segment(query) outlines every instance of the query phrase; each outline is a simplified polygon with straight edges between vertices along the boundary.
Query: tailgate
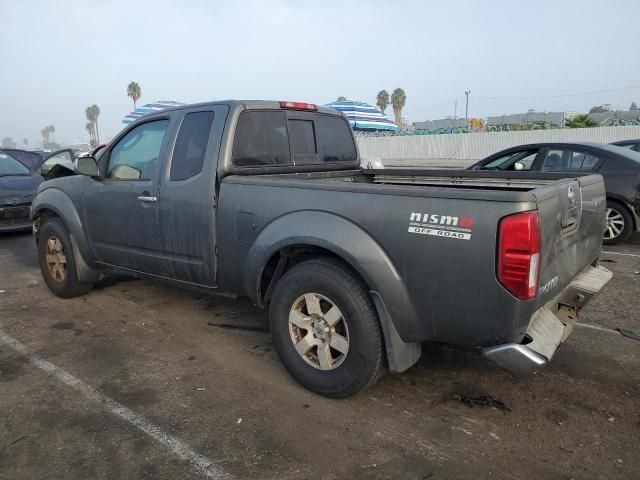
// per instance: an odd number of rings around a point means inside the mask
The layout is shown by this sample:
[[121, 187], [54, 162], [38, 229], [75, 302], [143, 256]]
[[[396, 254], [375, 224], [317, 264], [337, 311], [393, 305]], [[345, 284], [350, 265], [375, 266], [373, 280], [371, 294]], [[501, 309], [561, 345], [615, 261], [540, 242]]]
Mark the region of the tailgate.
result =
[[576, 178], [569, 178], [556, 181], [532, 191], [536, 199], [540, 218], [541, 240], [541, 262], [537, 303], [543, 305], [568, 285], [586, 266], [595, 262], [600, 254], [605, 223], [606, 201], [604, 182], [600, 175], [589, 175]]

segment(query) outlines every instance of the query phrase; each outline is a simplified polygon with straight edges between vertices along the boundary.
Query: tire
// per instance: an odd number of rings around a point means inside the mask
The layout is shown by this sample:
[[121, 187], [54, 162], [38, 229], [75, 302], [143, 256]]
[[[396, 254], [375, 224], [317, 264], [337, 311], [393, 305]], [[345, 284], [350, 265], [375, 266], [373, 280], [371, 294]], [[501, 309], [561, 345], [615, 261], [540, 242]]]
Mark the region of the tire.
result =
[[40, 230], [38, 241], [38, 254], [41, 271], [45, 282], [52, 293], [61, 298], [70, 298], [86, 294], [91, 290], [92, 284], [78, 281], [75, 258], [70, 237], [66, 228], [59, 218], [53, 218], [45, 223]]
[[607, 223], [603, 239], [603, 243], [607, 245], [611, 245], [627, 241], [631, 234], [633, 229], [633, 219], [628, 209], [622, 204], [618, 202], [609, 200], [607, 203], [607, 210], [606, 219]]
[[292, 377], [307, 389], [324, 396], [334, 398], [344, 398], [355, 394], [374, 384], [385, 371], [385, 359], [383, 339], [378, 317], [368, 291], [359, 279], [341, 262], [328, 258], [318, 258], [295, 265], [285, 273], [275, 287], [269, 310], [269, 321], [275, 347], [282, 362]]

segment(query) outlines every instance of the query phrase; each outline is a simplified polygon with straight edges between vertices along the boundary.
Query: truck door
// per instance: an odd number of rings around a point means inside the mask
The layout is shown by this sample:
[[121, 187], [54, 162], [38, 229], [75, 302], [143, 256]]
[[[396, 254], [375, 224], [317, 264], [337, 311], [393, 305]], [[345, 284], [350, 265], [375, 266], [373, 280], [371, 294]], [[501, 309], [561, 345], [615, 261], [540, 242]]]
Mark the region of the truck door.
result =
[[212, 287], [216, 286], [216, 174], [221, 140], [225, 122], [229, 108], [225, 104], [181, 110], [183, 114], [179, 121], [178, 132], [163, 172], [159, 190], [159, 226], [163, 252], [163, 276], [177, 280]]
[[159, 269], [162, 250], [158, 226], [158, 181], [160, 167], [167, 151], [169, 118], [154, 119], [131, 128], [100, 157], [102, 178], [89, 180], [85, 192], [85, 223], [91, 243], [99, 260], [105, 263], [138, 271], [157, 274]]

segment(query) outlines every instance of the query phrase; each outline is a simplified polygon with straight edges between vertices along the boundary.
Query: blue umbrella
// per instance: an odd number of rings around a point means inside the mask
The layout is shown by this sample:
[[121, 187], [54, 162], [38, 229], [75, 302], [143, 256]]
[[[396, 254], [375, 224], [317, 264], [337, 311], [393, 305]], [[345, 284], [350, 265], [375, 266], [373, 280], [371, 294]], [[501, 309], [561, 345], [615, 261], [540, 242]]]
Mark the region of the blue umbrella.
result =
[[351, 101], [337, 101], [324, 106], [338, 110], [345, 114], [351, 125], [354, 130], [362, 130], [373, 131], [378, 130], [393, 131], [397, 131], [398, 127], [394, 124], [392, 120], [377, 108], [363, 102]]
[[134, 121], [143, 116], [163, 110], [169, 108], [177, 106], [186, 105], [183, 103], [172, 101], [159, 101], [155, 103], [147, 104], [137, 108], [122, 119], [122, 123], [126, 125]]

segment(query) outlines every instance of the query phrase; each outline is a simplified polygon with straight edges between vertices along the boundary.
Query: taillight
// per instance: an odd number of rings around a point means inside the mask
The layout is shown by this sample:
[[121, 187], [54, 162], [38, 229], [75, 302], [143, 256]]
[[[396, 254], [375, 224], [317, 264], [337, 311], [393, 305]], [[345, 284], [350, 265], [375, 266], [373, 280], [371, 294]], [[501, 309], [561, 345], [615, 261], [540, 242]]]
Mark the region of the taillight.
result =
[[318, 111], [318, 105], [302, 102], [282, 101], [278, 103], [280, 103], [280, 107], [283, 108], [297, 110]]
[[499, 282], [511, 293], [520, 300], [530, 300], [536, 297], [540, 265], [540, 236], [539, 217], [537, 211], [529, 211], [504, 217], [501, 221], [499, 227], [498, 259], [497, 272]]

